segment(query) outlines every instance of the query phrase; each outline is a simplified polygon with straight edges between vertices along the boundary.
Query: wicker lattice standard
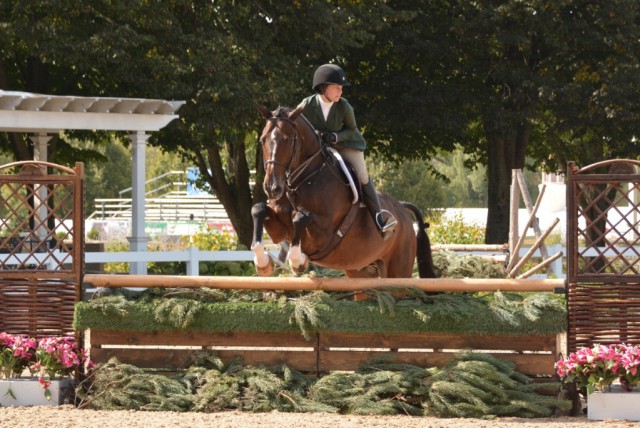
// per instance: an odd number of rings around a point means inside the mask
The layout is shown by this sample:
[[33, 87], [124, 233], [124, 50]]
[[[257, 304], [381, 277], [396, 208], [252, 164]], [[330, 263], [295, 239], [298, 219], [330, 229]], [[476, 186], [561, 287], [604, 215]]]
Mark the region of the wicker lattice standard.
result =
[[639, 161], [630, 160], [609, 160], [578, 169], [573, 163], [569, 164], [567, 179], [567, 224], [568, 340], [568, 351], [572, 352], [582, 347], [590, 347], [596, 344], [610, 344], [623, 343], [640, 345], [640, 216], [637, 196], [640, 189]]
[[83, 189], [84, 171], [83, 164], [79, 163], [73, 168], [42, 162], [14, 162], [0, 167], [0, 331], [37, 337], [53, 335], [73, 335], [74, 306], [80, 297], [84, 262]]

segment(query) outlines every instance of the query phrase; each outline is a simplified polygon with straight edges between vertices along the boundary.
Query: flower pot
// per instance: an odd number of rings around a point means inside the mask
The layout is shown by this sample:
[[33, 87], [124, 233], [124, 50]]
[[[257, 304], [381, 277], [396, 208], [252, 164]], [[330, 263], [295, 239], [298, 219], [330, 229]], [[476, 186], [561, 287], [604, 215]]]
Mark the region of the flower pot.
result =
[[600, 420], [613, 419], [623, 419], [631, 421], [640, 421], [640, 391], [635, 390], [631, 391], [624, 391], [619, 384], [613, 384], [610, 391], [601, 392], [597, 391], [589, 394], [587, 398], [587, 411], [588, 419]]
[[55, 406], [64, 404], [66, 398], [72, 399], [73, 395], [73, 381], [69, 378], [64, 378], [56, 380], [52, 380], [49, 389], [51, 396], [49, 400], [45, 395], [45, 390], [38, 381], [38, 378], [19, 378], [21, 379], [0, 380], [0, 406]]

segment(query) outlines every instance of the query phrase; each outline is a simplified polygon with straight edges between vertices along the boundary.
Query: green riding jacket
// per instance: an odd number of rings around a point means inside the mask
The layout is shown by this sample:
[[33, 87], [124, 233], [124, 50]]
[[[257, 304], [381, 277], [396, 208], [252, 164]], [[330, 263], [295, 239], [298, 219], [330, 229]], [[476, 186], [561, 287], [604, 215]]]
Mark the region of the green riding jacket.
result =
[[319, 132], [333, 132], [337, 134], [338, 146], [355, 149], [363, 151], [366, 149], [366, 143], [360, 131], [357, 127], [354, 111], [352, 107], [345, 98], [341, 97], [339, 101], [333, 104], [329, 112], [326, 123], [323, 115], [319, 97], [321, 96], [316, 94], [308, 97], [303, 100], [300, 105], [304, 106], [303, 114]]

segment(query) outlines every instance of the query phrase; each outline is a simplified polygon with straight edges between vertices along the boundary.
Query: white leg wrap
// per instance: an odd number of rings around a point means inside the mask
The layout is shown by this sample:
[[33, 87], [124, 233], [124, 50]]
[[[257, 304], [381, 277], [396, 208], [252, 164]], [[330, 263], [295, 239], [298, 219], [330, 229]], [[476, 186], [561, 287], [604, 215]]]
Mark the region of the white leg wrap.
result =
[[307, 256], [301, 251], [301, 247], [299, 246], [294, 246], [290, 248], [286, 258], [289, 260], [290, 266], [294, 269], [299, 268], [303, 266], [307, 263]]
[[266, 251], [262, 242], [258, 242], [250, 248], [254, 253], [254, 263], [256, 267], [261, 268], [265, 267], [270, 263], [270, 259], [268, 254]]

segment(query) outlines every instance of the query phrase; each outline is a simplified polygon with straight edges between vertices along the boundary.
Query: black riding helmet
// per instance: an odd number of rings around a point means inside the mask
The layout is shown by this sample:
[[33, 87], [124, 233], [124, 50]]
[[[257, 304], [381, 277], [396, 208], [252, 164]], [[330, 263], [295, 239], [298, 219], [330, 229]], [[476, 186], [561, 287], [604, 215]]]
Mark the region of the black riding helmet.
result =
[[318, 67], [314, 74], [313, 78], [312, 89], [317, 92], [319, 92], [318, 87], [324, 84], [335, 84], [343, 86], [350, 86], [350, 83], [346, 79], [345, 73], [342, 68], [336, 65], [332, 64], [325, 64]]

